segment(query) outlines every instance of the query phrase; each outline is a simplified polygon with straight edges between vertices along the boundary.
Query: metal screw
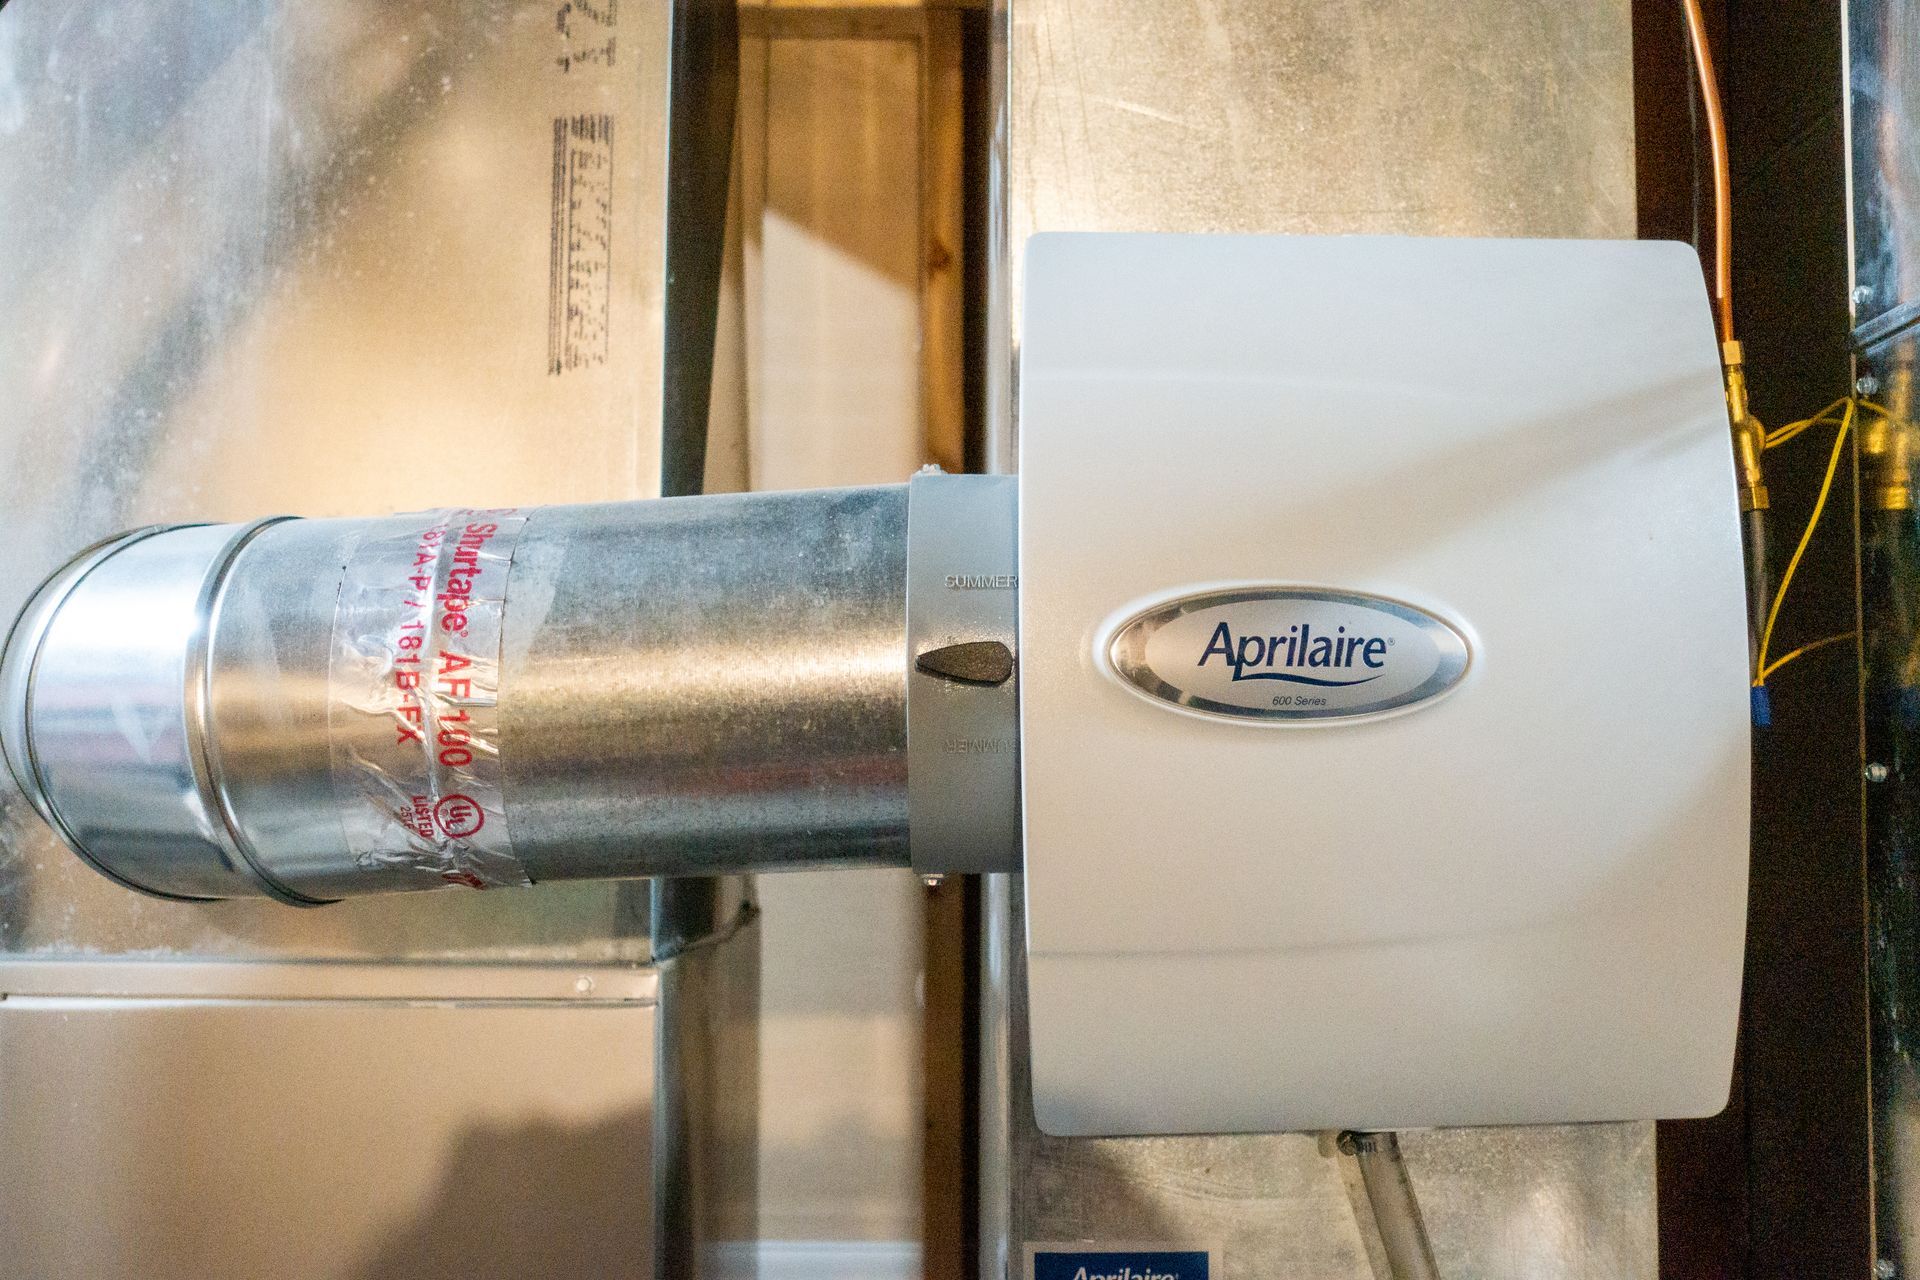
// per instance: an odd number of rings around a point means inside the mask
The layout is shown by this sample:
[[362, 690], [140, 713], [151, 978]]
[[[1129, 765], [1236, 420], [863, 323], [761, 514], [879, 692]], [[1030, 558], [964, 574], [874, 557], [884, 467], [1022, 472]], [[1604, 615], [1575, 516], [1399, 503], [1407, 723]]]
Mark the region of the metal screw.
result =
[[1853, 289], [1850, 296], [1853, 304], [1857, 307], [1865, 305], [1873, 297], [1873, 291], [1869, 286], [1861, 285]]
[[575, 981], [574, 988], [577, 994], [584, 995], [590, 994], [594, 988], [594, 980], [591, 976], [582, 975]]
[[921, 877], [922, 885], [929, 890], [938, 888], [944, 881], [944, 874], [926, 874]]
[[1873, 762], [1866, 765], [1863, 772], [1866, 779], [1871, 782], [1876, 783], [1884, 782], [1889, 776], [1889, 767], [1883, 763]]
[[1878, 392], [1880, 388], [1879, 380], [1873, 374], [1866, 374], [1857, 379], [1855, 385], [1855, 390], [1858, 395], [1865, 396], [1871, 396]]
[[1874, 1272], [1877, 1280], [1892, 1280], [1897, 1274], [1897, 1266], [1892, 1260], [1883, 1258], [1878, 1260], [1875, 1265]]

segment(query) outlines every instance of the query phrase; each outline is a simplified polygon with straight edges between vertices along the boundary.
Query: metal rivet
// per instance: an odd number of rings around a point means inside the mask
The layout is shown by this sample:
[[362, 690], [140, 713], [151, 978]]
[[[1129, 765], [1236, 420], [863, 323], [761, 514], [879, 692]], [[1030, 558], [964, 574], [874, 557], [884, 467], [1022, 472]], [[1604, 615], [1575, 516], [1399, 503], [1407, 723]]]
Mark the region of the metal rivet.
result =
[[1878, 1280], [1893, 1280], [1897, 1273], [1897, 1266], [1892, 1260], [1882, 1258], [1875, 1263], [1874, 1274]]
[[594, 980], [591, 976], [582, 975], [575, 981], [574, 988], [577, 994], [588, 995], [594, 990]]
[[1858, 395], [1865, 396], [1871, 396], [1878, 392], [1880, 388], [1879, 380], [1873, 374], [1866, 374], [1857, 379], [1855, 385], [1855, 390]]
[[1877, 762], [1873, 762], [1866, 765], [1863, 771], [1866, 779], [1871, 782], [1876, 783], [1884, 782], [1888, 777], [1890, 772], [1887, 765]]
[[1863, 306], [1872, 299], [1873, 291], [1869, 286], [1859, 285], [1853, 289], [1850, 296], [1853, 303], [1856, 307]]

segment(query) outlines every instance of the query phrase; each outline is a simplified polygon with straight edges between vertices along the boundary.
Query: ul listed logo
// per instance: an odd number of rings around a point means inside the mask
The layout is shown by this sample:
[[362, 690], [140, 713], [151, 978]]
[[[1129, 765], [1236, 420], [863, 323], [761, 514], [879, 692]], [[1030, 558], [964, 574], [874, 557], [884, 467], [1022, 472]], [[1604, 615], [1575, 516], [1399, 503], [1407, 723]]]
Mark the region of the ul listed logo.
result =
[[434, 807], [434, 817], [436, 825], [449, 838], [460, 839], [472, 836], [481, 829], [485, 821], [485, 814], [479, 804], [466, 794], [454, 793], [441, 798]]

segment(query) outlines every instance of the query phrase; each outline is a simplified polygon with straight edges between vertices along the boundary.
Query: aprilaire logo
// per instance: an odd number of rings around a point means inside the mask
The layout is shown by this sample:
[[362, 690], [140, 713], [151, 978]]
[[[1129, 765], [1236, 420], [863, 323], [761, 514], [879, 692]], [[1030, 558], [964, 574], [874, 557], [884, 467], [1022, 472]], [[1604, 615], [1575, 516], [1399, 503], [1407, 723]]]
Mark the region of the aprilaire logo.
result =
[[[1290, 623], [1285, 635], [1242, 634], [1236, 638], [1230, 620], [1220, 619], [1197, 665], [1204, 668], [1216, 658], [1233, 671], [1232, 680], [1271, 680], [1328, 688], [1349, 687], [1378, 680], [1385, 671], [1387, 651], [1397, 642], [1377, 635], [1348, 635], [1346, 626], [1337, 624], [1332, 635], [1314, 636], [1311, 622]], [[1333, 672], [1353, 673], [1357, 665], [1368, 674], [1336, 679]], [[1316, 669], [1320, 675], [1306, 673]]]
[[1158, 702], [1190, 712], [1270, 723], [1302, 723], [1375, 716], [1414, 708], [1453, 689], [1470, 669], [1471, 651], [1464, 633], [1438, 616], [1403, 602], [1360, 592], [1275, 585], [1198, 592], [1150, 608], [1119, 626], [1106, 646], [1107, 665], [1128, 685]]

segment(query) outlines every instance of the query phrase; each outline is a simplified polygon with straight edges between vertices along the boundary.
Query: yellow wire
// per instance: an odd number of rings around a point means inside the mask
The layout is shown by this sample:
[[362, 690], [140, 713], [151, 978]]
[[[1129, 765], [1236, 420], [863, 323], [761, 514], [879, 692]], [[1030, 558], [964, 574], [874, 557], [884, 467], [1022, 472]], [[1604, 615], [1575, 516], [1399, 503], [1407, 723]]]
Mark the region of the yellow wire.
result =
[[[1769, 449], [1785, 444], [1813, 426], [1824, 425], [1837, 425], [1837, 420], [1830, 416], [1834, 410], [1849, 402], [1845, 396], [1828, 406], [1812, 417], [1789, 423], [1766, 433], [1762, 447]], [[1864, 400], [1853, 400], [1857, 408], [1888, 417], [1890, 412], [1880, 406]]]
[[1753, 684], [1756, 688], [1763, 685], [1768, 669], [1767, 658], [1770, 642], [1779, 613], [1798, 565], [1810, 543], [1828, 499], [1855, 414], [1856, 401], [1849, 399], [1837, 433], [1833, 449], [1819, 493], [1802, 535], [1774, 594], [1758, 648]]
[[1787, 664], [1804, 655], [1837, 643], [1857, 638], [1857, 631], [1849, 632], [1833, 635], [1802, 645], [1770, 663], [1761, 674], [1762, 683]]
[[1825, 416], [1793, 423], [1769, 433], [1764, 439], [1763, 448], [1770, 450], [1785, 444], [1796, 438], [1806, 430], [1818, 425], [1837, 425], [1837, 420]]
[[1763, 448], [1771, 449], [1788, 442], [1812, 427], [1820, 425], [1838, 425], [1838, 420], [1824, 412], [1818, 416], [1788, 424], [1767, 433], [1763, 442]]
[[1766, 433], [1765, 441], [1766, 447], [1772, 447], [1827, 419], [1835, 410], [1839, 409], [1848, 402], [1847, 396], [1836, 400], [1811, 417], [1787, 424]]

